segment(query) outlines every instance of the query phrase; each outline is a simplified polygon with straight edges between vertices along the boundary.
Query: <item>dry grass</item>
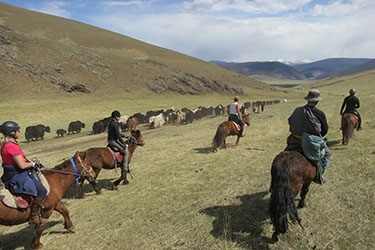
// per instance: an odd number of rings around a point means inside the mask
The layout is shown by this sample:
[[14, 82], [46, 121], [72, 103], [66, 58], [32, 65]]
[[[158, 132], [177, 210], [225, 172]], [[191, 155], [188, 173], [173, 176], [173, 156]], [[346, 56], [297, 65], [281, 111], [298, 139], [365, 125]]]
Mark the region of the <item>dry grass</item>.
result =
[[[185, 126], [168, 125], [158, 129], [151, 130], [146, 127], [140, 127], [146, 140], [146, 146], [136, 149], [132, 164], [134, 178], [128, 186], [121, 186], [117, 192], [110, 189], [110, 182], [120, 174], [104, 169], [97, 180], [103, 188], [103, 193], [97, 197], [90, 186], [85, 186], [87, 197], [83, 199], [63, 199], [64, 203], [70, 211], [71, 217], [76, 227], [76, 234], [64, 234], [61, 215], [54, 213], [41, 239], [45, 249], [220, 249], [266, 249], [271, 250], [288, 249], [371, 249], [374, 244], [374, 177], [374, 119], [374, 91], [370, 86], [365, 93], [360, 90], [368, 87], [367, 77], [356, 78], [354, 83], [362, 104], [360, 111], [364, 119], [363, 131], [356, 133], [349, 146], [342, 146], [338, 113], [342, 100], [348, 89], [346, 84], [320, 88], [324, 99], [318, 106], [326, 112], [330, 127], [328, 137], [333, 156], [331, 164], [326, 174], [329, 183], [323, 186], [313, 184], [307, 197], [307, 207], [299, 211], [305, 229], [292, 225], [288, 234], [282, 235], [277, 245], [271, 242], [272, 229], [267, 212], [269, 196], [267, 192], [270, 179], [270, 167], [273, 157], [284, 148], [288, 130], [286, 119], [295, 107], [304, 104], [303, 98], [285, 103], [266, 107], [264, 114], [251, 114], [251, 126], [246, 128], [246, 137], [242, 138], [239, 146], [234, 147], [235, 137], [228, 137], [229, 149], [211, 153], [211, 141], [217, 126], [227, 117], [206, 118]], [[78, 149], [105, 145], [105, 134], [89, 136], [90, 128], [86, 128], [78, 135], [72, 135], [57, 139], [52, 135], [47, 135], [44, 141], [20, 144], [28, 156], [36, 156], [48, 166], [53, 166], [71, 155]], [[25, 224], [11, 227], [0, 227], [0, 249], [27, 249], [32, 237], [32, 228]], [[98, 113], [91, 111], [91, 102], [87, 99], [74, 114], [92, 119], [106, 115], [111, 107], [109, 103], [98, 109]], [[62, 98], [55, 105], [62, 110], [60, 114], [53, 112], [48, 115], [55, 127], [59, 120], [68, 120], [71, 116], [64, 108], [64, 102]], [[201, 105], [220, 103], [218, 97], [192, 97], [191, 108]], [[168, 100], [151, 100], [153, 107], [166, 106], [180, 102], [184, 107], [188, 99], [176, 97]], [[39, 103], [33, 100], [32, 105], [50, 106], [47, 101], [43, 100]], [[128, 109], [134, 111], [139, 107], [147, 111], [146, 105], [138, 104]], [[30, 122], [30, 117], [16, 117], [23, 123]], [[36, 115], [44, 114], [48, 110], [41, 110]], [[68, 101], [74, 103], [79, 101], [73, 98]], [[20, 104], [21, 109], [25, 106], [25, 101]]]

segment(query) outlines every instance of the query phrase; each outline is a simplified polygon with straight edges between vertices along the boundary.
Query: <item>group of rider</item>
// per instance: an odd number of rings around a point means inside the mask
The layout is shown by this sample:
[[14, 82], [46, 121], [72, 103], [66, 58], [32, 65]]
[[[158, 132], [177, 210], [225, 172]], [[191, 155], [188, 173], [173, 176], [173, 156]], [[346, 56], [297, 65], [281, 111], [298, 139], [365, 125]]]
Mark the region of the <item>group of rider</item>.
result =
[[[47, 190], [42, 184], [36, 173], [35, 175], [35, 169], [38, 165], [38, 160], [28, 160], [18, 144], [17, 140], [20, 134], [20, 127], [16, 122], [10, 121], [6, 121], [1, 126], [1, 133], [4, 135], [0, 142], [3, 172], [1, 180], [5, 187], [14, 193], [31, 195], [34, 199], [31, 208], [31, 213], [29, 223], [34, 224], [43, 224], [44, 222], [41, 216], [41, 212], [43, 207], [43, 202], [47, 194]], [[319, 90], [312, 89], [304, 99], [308, 101], [305, 106], [296, 108], [288, 120], [291, 133], [287, 140], [287, 146], [285, 150], [302, 152], [301, 139], [302, 134], [306, 129], [302, 122], [301, 110], [308, 107], [320, 121], [321, 129], [317, 133], [324, 137], [328, 131], [328, 124], [324, 112], [315, 107], [321, 99]], [[122, 139], [126, 136], [120, 133], [119, 126], [119, 122], [121, 115], [119, 111], [115, 110], [111, 114], [112, 119], [108, 125], [108, 133], [107, 140], [108, 144], [112, 149], [116, 149], [124, 155], [121, 169], [123, 174], [129, 172], [128, 159], [128, 151], [126, 142]], [[350, 89], [350, 95], [345, 98], [340, 111], [340, 115], [351, 112], [357, 115], [358, 119], [358, 125], [357, 130], [361, 130], [361, 117], [357, 110], [360, 106], [359, 99], [355, 96], [356, 90]], [[239, 98], [237, 95], [230, 105], [228, 111], [229, 115], [228, 120], [238, 123], [240, 128], [239, 136], [243, 136], [244, 123], [240, 111]], [[331, 155], [330, 150], [326, 146], [326, 154], [322, 160], [323, 172], [327, 169], [329, 164]]]

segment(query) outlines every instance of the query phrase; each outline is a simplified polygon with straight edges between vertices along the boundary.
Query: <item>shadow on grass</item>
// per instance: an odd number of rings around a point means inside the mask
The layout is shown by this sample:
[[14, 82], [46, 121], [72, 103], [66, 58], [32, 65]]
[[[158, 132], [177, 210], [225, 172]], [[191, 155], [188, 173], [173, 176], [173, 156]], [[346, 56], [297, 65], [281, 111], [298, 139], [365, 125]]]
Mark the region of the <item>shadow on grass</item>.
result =
[[268, 213], [269, 198], [265, 199], [269, 192], [260, 192], [254, 194], [239, 196], [235, 198], [242, 200], [240, 205], [217, 206], [206, 208], [199, 212], [214, 217], [213, 226], [211, 233], [214, 237], [225, 240], [234, 242], [242, 247], [249, 249], [265, 250], [270, 249], [268, 245], [273, 243], [272, 239], [262, 236], [262, 225], [267, 222], [269, 218]]
[[[31, 249], [31, 243], [34, 236], [34, 226], [30, 225], [19, 231], [3, 235], [1, 235], [0, 242], [0, 249]], [[51, 227], [57, 224], [61, 224], [61, 230], [57, 231], [49, 232], [48, 233], [49, 234], [63, 234], [70, 233], [65, 229], [64, 228], [63, 221], [48, 221], [46, 228]], [[41, 242], [43, 245], [43, 235], [46, 234], [47, 232], [44, 231], [41, 238]]]
[[213, 147], [206, 147], [204, 148], [194, 148], [194, 150], [198, 153], [203, 154], [207, 154], [214, 153], [213, 151]]

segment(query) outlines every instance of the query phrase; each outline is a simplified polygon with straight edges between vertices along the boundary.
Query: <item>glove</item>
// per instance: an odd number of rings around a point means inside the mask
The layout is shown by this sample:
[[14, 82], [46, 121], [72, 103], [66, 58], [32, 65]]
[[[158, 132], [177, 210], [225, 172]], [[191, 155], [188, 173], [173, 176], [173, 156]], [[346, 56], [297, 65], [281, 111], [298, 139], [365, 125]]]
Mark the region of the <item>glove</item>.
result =
[[40, 163], [38, 159], [35, 157], [34, 156], [31, 160], [33, 164], [33, 167], [40, 167]]

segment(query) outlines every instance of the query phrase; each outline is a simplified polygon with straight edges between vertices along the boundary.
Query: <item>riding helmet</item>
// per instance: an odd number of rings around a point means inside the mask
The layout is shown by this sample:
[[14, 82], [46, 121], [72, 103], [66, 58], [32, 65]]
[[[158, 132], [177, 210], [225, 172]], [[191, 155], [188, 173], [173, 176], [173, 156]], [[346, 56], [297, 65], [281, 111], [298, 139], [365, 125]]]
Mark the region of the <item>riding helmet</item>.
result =
[[11, 132], [16, 131], [20, 129], [20, 126], [15, 122], [11, 121], [8, 121], [4, 122], [1, 126], [1, 133], [5, 135], [9, 135]]
[[350, 95], [352, 95], [356, 93], [356, 90], [354, 88], [349, 90]]
[[116, 110], [112, 112], [111, 117], [113, 118], [117, 117], [121, 117], [121, 115], [119, 111], [117, 110]]

